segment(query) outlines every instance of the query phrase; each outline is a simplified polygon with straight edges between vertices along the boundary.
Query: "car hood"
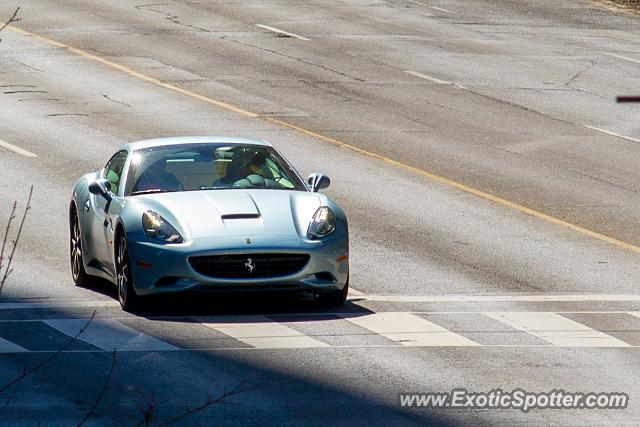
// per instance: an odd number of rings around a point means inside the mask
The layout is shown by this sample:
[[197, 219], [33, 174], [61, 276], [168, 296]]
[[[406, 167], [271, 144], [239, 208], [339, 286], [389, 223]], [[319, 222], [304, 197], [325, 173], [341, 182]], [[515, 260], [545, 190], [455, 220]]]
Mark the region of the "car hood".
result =
[[208, 190], [152, 194], [137, 197], [139, 202], [144, 204], [143, 209], [154, 210], [177, 228], [186, 239], [195, 239], [231, 236], [243, 236], [247, 237], [265, 235], [298, 236], [302, 237], [306, 236], [308, 224], [322, 202], [320, 194], [310, 192], [279, 190], [225, 189], [227, 190]]

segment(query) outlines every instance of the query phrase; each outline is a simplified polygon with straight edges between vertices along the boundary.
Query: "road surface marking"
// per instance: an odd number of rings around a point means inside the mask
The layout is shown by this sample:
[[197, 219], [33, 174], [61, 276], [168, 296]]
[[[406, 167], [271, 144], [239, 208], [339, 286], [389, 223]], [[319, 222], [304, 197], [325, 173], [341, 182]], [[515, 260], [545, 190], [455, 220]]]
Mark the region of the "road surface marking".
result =
[[434, 6], [430, 6], [430, 8], [436, 10], [447, 13], [454, 14], [455, 14], [455, 12], [450, 10]]
[[444, 80], [439, 79], [417, 72], [408, 70], [404, 72], [418, 78], [433, 82], [438, 84], [451, 86], [457, 89], [464, 90], [468, 90], [466, 87], [455, 83]]
[[566, 347], [630, 347], [630, 345], [602, 332], [554, 313], [542, 312], [504, 312], [500, 313], [484, 313], [489, 317], [517, 329], [542, 339], [555, 346]]
[[6, 27], [21, 34], [68, 51], [82, 57], [102, 64], [136, 78], [170, 90], [242, 115], [247, 117], [259, 119], [297, 132], [351, 151], [367, 157], [372, 158], [430, 180], [456, 189], [534, 217], [605, 242], [635, 253], [640, 253], [640, 247], [631, 244], [565, 221], [494, 195], [475, 188], [384, 156], [357, 147], [340, 140], [270, 117], [261, 115], [227, 103], [166, 83], [116, 63], [71, 46], [17, 27], [10, 25]]
[[28, 36], [34, 39], [68, 51], [79, 56], [115, 69], [128, 75], [153, 84], [193, 98], [248, 117], [255, 118], [259, 118], [258, 114], [246, 110], [221, 101], [216, 100], [182, 88], [166, 83], [125, 66], [108, 60], [99, 56], [43, 36], [9, 25], [8, 28], [20, 34]]
[[8, 302], [0, 303], [0, 310], [32, 309], [66, 308], [71, 308], [75, 307], [80, 308], [117, 307], [120, 306], [119, 302], [114, 300], [92, 300], [88, 301], [59, 300], [55, 301], [33, 302]]
[[16, 353], [27, 352], [30, 351], [18, 345], [11, 342], [0, 337], [0, 353]]
[[0, 147], [2, 147], [9, 150], [26, 157], [32, 158], [37, 157], [37, 155], [21, 148], [2, 140], [0, 140]]
[[418, 72], [412, 71], [405, 71], [405, 73], [409, 74], [416, 77], [426, 80], [439, 84], [448, 85], [453, 85], [453, 83], [448, 81], [438, 79]]
[[414, 302], [521, 302], [585, 302], [594, 301], [598, 302], [603, 301], [640, 301], [640, 295], [632, 295], [628, 294], [616, 295], [560, 295], [535, 294], [531, 295], [432, 295], [418, 296], [396, 295], [367, 295], [362, 298], [368, 301], [395, 302], [405, 302], [409, 303]]
[[230, 317], [224, 318], [222, 322], [202, 322], [203, 325], [216, 330], [237, 340], [256, 348], [269, 348], [273, 349], [284, 348], [306, 348], [329, 347], [330, 345], [315, 339], [306, 335], [301, 332], [269, 319], [263, 316], [249, 317], [252, 321], [246, 322], [248, 316], [239, 317], [240, 322], [233, 322]]
[[350, 286], [348, 294], [351, 296], [360, 297], [367, 295], [365, 293], [354, 288], [351, 287]]
[[599, 128], [584, 124], [582, 124], [583, 127], [602, 133], [619, 138], [633, 142], [638, 143], [640, 143], [640, 139], [638, 139], [610, 131]]
[[280, 34], [299, 39], [301, 40], [310, 41], [310, 39], [299, 35], [294, 33], [289, 32], [273, 27], [265, 25], [259, 24], [255, 24], [255, 26]]
[[[485, 344], [476, 342], [439, 325], [437, 318], [432, 322], [413, 313], [402, 312], [358, 313], [332, 313], [330, 322], [347, 322], [361, 328], [362, 332], [349, 328], [330, 326], [315, 313], [290, 314], [284, 315], [294, 322], [305, 322], [305, 333], [287, 326], [289, 322], [281, 323], [266, 316], [256, 315], [214, 316], [196, 316], [192, 318], [198, 323], [183, 323], [185, 335], [190, 333], [188, 328], [203, 325], [226, 335], [236, 341], [222, 347], [218, 344], [199, 347], [182, 348], [178, 345], [172, 345], [154, 336], [158, 331], [147, 334], [126, 326], [115, 319], [94, 319], [77, 341], [92, 344], [96, 349], [68, 350], [64, 352], [96, 352], [116, 350], [130, 352], [204, 350], [290, 349], [295, 348], [376, 348], [467, 346], [482, 347], [574, 347], [578, 348], [605, 347], [640, 347], [626, 343], [605, 333], [569, 319], [556, 312], [484, 312], [479, 313], [510, 327], [522, 335], [521, 343], [514, 343], [512, 339]], [[72, 338], [88, 323], [86, 319], [49, 319], [40, 321]], [[0, 353], [55, 352], [60, 348], [43, 349], [31, 351], [0, 336]], [[363, 343], [362, 338], [373, 334], [391, 340], [389, 344]], [[474, 333], [497, 333], [495, 327], [482, 322], [474, 328]], [[19, 332], [30, 320], [4, 320], [12, 323], [11, 330]], [[629, 315], [640, 317], [640, 311], [624, 312], [592, 312], [601, 315]], [[142, 319], [136, 328], [144, 332], [147, 324], [154, 323], [154, 318]], [[545, 344], [530, 344], [525, 338], [529, 335], [545, 340]], [[332, 344], [318, 341], [323, 335], [329, 340], [333, 337], [340, 337], [341, 342]], [[632, 321], [620, 332], [633, 332], [637, 327]], [[427, 314], [457, 314], [464, 316], [477, 313], [428, 312]], [[317, 316], [311, 321], [308, 316]], [[299, 320], [290, 316], [300, 316]]]
[[[149, 351], [159, 351], [176, 350], [179, 348], [153, 337], [137, 331], [113, 319], [93, 319], [88, 325], [83, 333], [79, 335], [77, 339], [90, 344], [103, 350], [134, 351], [140, 350]], [[58, 319], [44, 321], [45, 324], [71, 337], [76, 336], [87, 323], [87, 319]]]
[[344, 319], [356, 325], [364, 328], [382, 336], [405, 346], [478, 346], [479, 344], [427, 320], [410, 313], [398, 312], [396, 313], [390, 312], [388, 313], [381, 313], [369, 314], [361, 316], [353, 315], [343, 315]]
[[625, 60], [631, 62], [640, 64], [640, 60], [612, 53], [604, 52], [603, 52], [605, 55]]

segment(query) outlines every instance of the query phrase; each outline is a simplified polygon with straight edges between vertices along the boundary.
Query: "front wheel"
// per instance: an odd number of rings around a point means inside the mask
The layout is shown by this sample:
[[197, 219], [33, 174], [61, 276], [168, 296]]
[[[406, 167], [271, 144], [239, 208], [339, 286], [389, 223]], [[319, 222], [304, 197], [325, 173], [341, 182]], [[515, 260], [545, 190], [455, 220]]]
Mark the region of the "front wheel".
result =
[[125, 236], [121, 236], [118, 241], [117, 245], [116, 260], [116, 279], [118, 291], [118, 296], [120, 304], [123, 310], [128, 311], [132, 311], [138, 307], [140, 297], [136, 294], [133, 283], [131, 272], [127, 240]]
[[70, 214], [70, 236], [69, 241], [70, 249], [70, 263], [72, 275], [72, 278], [75, 284], [79, 286], [86, 286], [88, 283], [88, 276], [84, 268], [82, 250], [82, 239], [77, 212], [74, 207]]

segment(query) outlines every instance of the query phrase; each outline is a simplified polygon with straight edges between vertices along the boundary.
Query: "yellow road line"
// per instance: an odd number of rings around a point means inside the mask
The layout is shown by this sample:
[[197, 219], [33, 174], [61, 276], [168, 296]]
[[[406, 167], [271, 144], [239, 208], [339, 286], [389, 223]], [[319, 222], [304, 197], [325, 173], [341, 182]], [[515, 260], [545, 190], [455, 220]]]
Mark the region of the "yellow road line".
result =
[[16, 32], [65, 50], [95, 62], [97, 62], [122, 72], [128, 75], [185, 95], [208, 103], [230, 111], [238, 113], [248, 117], [255, 118], [259, 117], [259, 115], [224, 102], [216, 100], [182, 88], [166, 83], [154, 78], [138, 72], [130, 68], [90, 53], [55, 40], [45, 37], [11, 25], [6, 27]]
[[565, 221], [469, 186], [434, 174], [398, 161], [357, 147], [347, 143], [271, 117], [267, 117], [244, 109], [164, 82], [136, 71], [130, 68], [66, 44], [11, 25], [8, 28], [16, 32], [65, 50], [92, 61], [97, 62], [136, 78], [170, 90], [239, 114], [248, 117], [262, 120], [303, 134], [377, 160], [448, 186], [507, 207], [562, 227], [568, 228], [588, 236], [636, 253], [640, 253], [640, 247], [631, 244], [588, 229]]

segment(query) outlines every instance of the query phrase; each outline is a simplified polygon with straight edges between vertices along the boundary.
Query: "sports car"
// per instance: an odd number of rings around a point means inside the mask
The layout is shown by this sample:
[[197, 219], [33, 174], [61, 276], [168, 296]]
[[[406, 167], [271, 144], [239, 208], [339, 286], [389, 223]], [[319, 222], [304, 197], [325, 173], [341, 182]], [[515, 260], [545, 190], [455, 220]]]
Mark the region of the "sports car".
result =
[[109, 159], [104, 168], [84, 175], [75, 184], [69, 209], [71, 270], [74, 283], [89, 286], [94, 275], [115, 283], [121, 307], [126, 310], [138, 309], [146, 296], [181, 292], [228, 291], [304, 291], [333, 304], [344, 304], [349, 288], [349, 243], [347, 218], [343, 210], [327, 196], [318, 192], [330, 184], [329, 178], [321, 174], [311, 174], [306, 181], [272, 145], [263, 140], [223, 137], [181, 137], [144, 140], [124, 145]]

